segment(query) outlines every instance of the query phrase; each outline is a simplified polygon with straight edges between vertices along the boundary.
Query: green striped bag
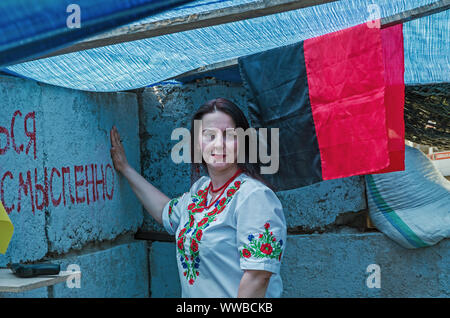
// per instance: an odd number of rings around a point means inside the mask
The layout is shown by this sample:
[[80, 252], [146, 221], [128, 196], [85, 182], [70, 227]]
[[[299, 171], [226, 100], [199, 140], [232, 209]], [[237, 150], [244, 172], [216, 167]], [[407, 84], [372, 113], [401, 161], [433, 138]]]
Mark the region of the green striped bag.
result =
[[406, 146], [405, 153], [405, 171], [380, 174], [365, 175], [369, 214], [372, 222], [377, 229], [402, 246], [409, 249], [431, 246], [443, 239], [450, 237], [450, 182], [444, 178], [431, 161], [420, 150]]

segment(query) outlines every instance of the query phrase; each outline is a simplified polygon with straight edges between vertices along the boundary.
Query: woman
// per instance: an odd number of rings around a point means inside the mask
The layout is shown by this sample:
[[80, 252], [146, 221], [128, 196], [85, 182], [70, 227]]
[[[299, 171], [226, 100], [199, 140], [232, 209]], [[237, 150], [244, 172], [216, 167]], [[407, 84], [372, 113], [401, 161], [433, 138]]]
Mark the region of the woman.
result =
[[[111, 128], [111, 155], [115, 169], [124, 175], [144, 207], [157, 222], [163, 224], [168, 233], [175, 235], [177, 261], [183, 297], [281, 297], [282, 288], [280, 265], [286, 239], [286, 226], [281, 204], [274, 192], [264, 184], [256, 169], [251, 164], [238, 162], [238, 138], [233, 133], [235, 128], [241, 128], [245, 131], [250, 126], [242, 111], [232, 102], [222, 98], [218, 98], [203, 105], [193, 116], [191, 128], [192, 147], [191, 155], [194, 159], [196, 150], [200, 152], [203, 166], [208, 175], [202, 177], [193, 184], [189, 192], [172, 200], [149, 183], [128, 164], [116, 127]], [[194, 163], [197, 172], [200, 164]], [[200, 125], [194, 125], [195, 120], [199, 121]], [[198, 126], [199, 131], [193, 131]]]

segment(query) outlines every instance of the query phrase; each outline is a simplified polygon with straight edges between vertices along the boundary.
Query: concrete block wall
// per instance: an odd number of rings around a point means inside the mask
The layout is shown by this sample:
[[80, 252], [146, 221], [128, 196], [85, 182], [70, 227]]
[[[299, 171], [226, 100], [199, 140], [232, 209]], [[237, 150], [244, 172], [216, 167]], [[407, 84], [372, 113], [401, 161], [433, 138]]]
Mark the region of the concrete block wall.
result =
[[[366, 229], [367, 206], [364, 177], [356, 176], [347, 178], [325, 181], [297, 189], [277, 193], [283, 205], [288, 227], [288, 238], [281, 271], [284, 283], [284, 297], [450, 297], [450, 249], [449, 240], [445, 240], [436, 245], [425, 249], [411, 250], [403, 248], [380, 232]], [[190, 128], [190, 116], [205, 101], [218, 97], [224, 97], [233, 101], [247, 113], [245, 91], [240, 85], [208, 79], [184, 85], [166, 85], [145, 89], [142, 95], [141, 126], [142, 147], [141, 152], [142, 171], [147, 178], [169, 196], [177, 196], [190, 188], [190, 168], [188, 164], [174, 164], [170, 159], [170, 149], [178, 142], [169, 140], [171, 131], [179, 127]], [[168, 242], [150, 242], [149, 254], [151, 285], [151, 297], [181, 297], [175, 254], [175, 244]], [[146, 217], [144, 224], [144, 230], [165, 231]], [[374, 282], [380, 282], [380, 288], [373, 284], [374, 275], [379, 275]]]
[[[288, 237], [287, 247], [282, 267], [282, 273], [284, 284], [284, 297], [380, 297], [384, 298], [397, 297], [450, 297], [450, 269], [449, 265], [450, 253], [450, 240], [444, 240], [431, 247], [414, 250], [405, 249], [383, 234], [379, 233], [329, 233], [305, 235], [292, 235]], [[379, 286], [374, 285], [373, 278], [378, 280]], [[374, 274], [379, 274], [377, 279]]]
[[[148, 217], [124, 178], [114, 171], [109, 153], [109, 130], [114, 123], [120, 131], [130, 164], [154, 185], [170, 196], [177, 196], [190, 188], [190, 166], [186, 164], [175, 165], [170, 158], [171, 148], [178, 142], [169, 138], [173, 129], [181, 127], [189, 128], [191, 114], [205, 101], [218, 97], [228, 98], [246, 110], [246, 93], [240, 85], [208, 79], [185, 85], [163, 85], [125, 93], [91, 93], [65, 89], [11, 77], [0, 77], [0, 96], [2, 103], [0, 122], [0, 197], [15, 227], [13, 238], [6, 254], [0, 256], [0, 268], [15, 262], [52, 262], [61, 264], [63, 270], [72, 264], [79, 266], [82, 273], [81, 288], [69, 288], [65, 283], [22, 293], [0, 293], [0, 297], [180, 297], [180, 289], [176, 263], [174, 242], [136, 241], [133, 234], [140, 230], [164, 232], [163, 228]], [[283, 297], [450, 297], [449, 239], [427, 249], [411, 250], [404, 249], [379, 232], [365, 232], [366, 203], [364, 179], [359, 176], [326, 181], [301, 188], [277, 193], [283, 205], [288, 227], [288, 238], [281, 271], [285, 286]], [[380, 288], [369, 288], [370, 268], [374, 263], [380, 270]]]
[[[450, 294], [450, 240], [444, 240], [431, 247], [414, 250], [405, 249], [379, 232], [363, 233], [349, 230], [338, 233], [306, 234], [289, 235], [281, 268], [284, 289], [282, 297], [289, 298], [332, 298], [341, 297], [372, 298], [437, 297], [448, 298]], [[153, 242], [149, 257], [158, 261], [151, 270], [152, 297], [181, 297], [175, 255], [175, 243]]]
[[[138, 102], [136, 93], [92, 93], [61, 88], [39, 83], [29, 80], [3, 76], [0, 80], [0, 99], [2, 103], [0, 122], [0, 189], [1, 199], [15, 228], [11, 243], [5, 255], [0, 255], [0, 268], [18, 262], [30, 263], [53, 262], [60, 263], [64, 271], [69, 264], [78, 264], [82, 272], [82, 289], [69, 289], [63, 284], [23, 293], [24, 297], [132, 297], [149, 295], [148, 254], [146, 242], [134, 240], [134, 234], [143, 222], [142, 207], [124, 178], [115, 171], [111, 161], [109, 131], [113, 124], [117, 126], [121, 134], [130, 164], [140, 171], [140, 156]], [[0, 294], [0, 297], [16, 297], [20, 294]]]

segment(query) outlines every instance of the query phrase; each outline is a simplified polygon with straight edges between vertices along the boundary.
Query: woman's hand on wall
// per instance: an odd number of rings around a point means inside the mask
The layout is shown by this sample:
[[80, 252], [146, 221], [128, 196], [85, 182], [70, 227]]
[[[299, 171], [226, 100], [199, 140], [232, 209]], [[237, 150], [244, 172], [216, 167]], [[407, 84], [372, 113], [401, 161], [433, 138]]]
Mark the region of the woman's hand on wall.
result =
[[113, 126], [110, 132], [111, 146], [111, 156], [115, 169], [123, 175], [128, 181], [133, 191], [149, 214], [159, 223], [162, 224], [162, 213], [165, 206], [170, 200], [170, 198], [160, 191], [150, 183], [134, 169], [128, 164], [123, 146], [120, 140], [120, 136], [115, 126]]
[[117, 171], [123, 174], [124, 172], [129, 166], [123, 146], [120, 137], [119, 133], [116, 127], [114, 126], [113, 126], [110, 132], [111, 147], [110, 151], [112, 160], [114, 166]]

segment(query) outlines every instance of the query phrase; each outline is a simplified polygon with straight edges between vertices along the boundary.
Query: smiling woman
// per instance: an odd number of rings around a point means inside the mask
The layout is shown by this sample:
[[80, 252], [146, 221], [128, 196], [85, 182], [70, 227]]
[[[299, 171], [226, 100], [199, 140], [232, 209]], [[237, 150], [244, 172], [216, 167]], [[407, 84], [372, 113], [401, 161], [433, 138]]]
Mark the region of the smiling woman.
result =
[[[270, 188], [270, 186], [259, 174], [258, 162], [254, 162], [250, 160], [251, 152], [251, 137], [246, 134], [241, 145], [239, 144], [236, 131], [239, 129], [242, 131], [249, 131], [250, 126], [247, 119], [241, 109], [229, 100], [222, 98], [217, 98], [206, 103], [199, 108], [192, 118], [191, 125], [191, 161], [196, 172], [199, 173], [201, 167], [208, 170], [208, 174], [213, 173], [216, 169], [210, 171], [209, 167], [215, 167], [221, 170], [232, 169], [232, 167], [240, 169], [253, 178], [258, 180]], [[243, 161], [237, 160], [242, 151], [243, 155]], [[197, 121], [201, 125], [195, 125]]]
[[[248, 143], [241, 144], [234, 131], [239, 128], [246, 130], [250, 127], [244, 114], [234, 103], [221, 97], [202, 105], [193, 116], [191, 130], [191, 153], [194, 170], [204, 169], [207, 175], [200, 178], [192, 185], [190, 190], [178, 198], [170, 199], [149, 183], [128, 164], [116, 127], [111, 130], [111, 154], [115, 168], [125, 176], [146, 210], [160, 223], [162, 223], [169, 234], [175, 235], [178, 265], [183, 297], [280, 297], [282, 292], [282, 283], [280, 275], [280, 267], [286, 239], [286, 224], [281, 204], [274, 192], [265, 184], [254, 164], [246, 160], [242, 163], [236, 159], [243, 148], [248, 158]], [[197, 121], [200, 125], [193, 125]], [[194, 160], [196, 156], [201, 160]]]

